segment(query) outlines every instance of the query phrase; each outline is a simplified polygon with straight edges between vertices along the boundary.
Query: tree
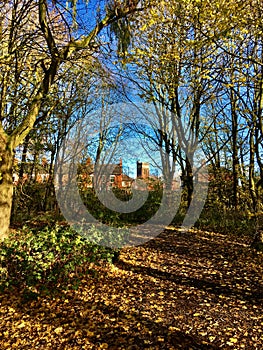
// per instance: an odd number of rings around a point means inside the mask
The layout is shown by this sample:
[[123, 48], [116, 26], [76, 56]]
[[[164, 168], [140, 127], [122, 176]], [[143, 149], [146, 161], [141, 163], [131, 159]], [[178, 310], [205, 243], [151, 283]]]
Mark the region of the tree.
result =
[[[189, 207], [192, 199], [194, 174], [192, 161], [196, 150], [196, 140], [200, 141], [200, 130], [202, 126], [202, 117], [205, 113], [208, 104], [213, 100], [217, 86], [210, 83], [210, 76], [214, 70], [217, 55], [211, 43], [207, 41], [202, 32], [206, 24], [200, 27], [199, 20], [201, 16], [205, 17], [206, 7], [198, 2], [188, 1], [181, 2], [175, 1], [153, 3], [150, 10], [136, 22], [134, 26], [138, 33], [133, 39], [131, 55], [126, 58], [127, 64], [135, 66], [134, 72], [130, 76], [136, 87], [140, 90], [139, 94], [144, 101], [152, 103], [156, 109], [156, 116], [155, 129], [160, 131], [156, 138], [156, 144], [169, 152], [174, 160], [169, 166], [172, 172], [175, 161], [179, 163], [181, 167], [183, 180], [188, 193], [187, 202]], [[166, 169], [168, 164], [166, 160], [162, 170]]]
[[2, 75], [0, 83], [1, 88], [0, 117], [0, 172], [1, 176], [0, 185], [0, 235], [2, 239], [7, 236], [9, 227], [13, 192], [12, 173], [14, 151], [23, 141], [33, 127], [45, 100], [50, 92], [59, 72], [63, 69], [65, 62], [73, 62], [81, 58], [81, 53], [90, 56], [98, 51], [98, 45], [96, 39], [101, 31], [113, 23], [119, 21], [136, 12], [138, 1], [130, 2], [107, 2], [102, 12], [88, 21], [88, 27], [76, 30], [76, 23], [78, 8], [75, 1], [73, 1], [73, 16], [70, 17], [70, 13], [67, 9], [63, 9], [63, 2], [43, 0], [26, 0], [20, 1], [16, 0], [10, 1], [5, 0], [1, 3], [0, 32], [0, 38], [1, 42], [0, 55]]
[[[152, 103], [156, 106], [159, 128], [164, 133], [156, 136], [156, 144], [168, 148], [172, 146], [175, 155], [174, 159], [179, 161], [188, 191], [188, 206], [191, 200], [193, 185], [193, 169], [183, 150], [184, 139], [182, 129], [186, 135], [190, 130], [196, 139], [202, 142], [213, 165], [214, 175], [222, 176], [223, 167], [231, 176], [227, 177], [227, 186], [231, 193], [227, 197], [228, 207], [240, 208], [239, 191], [245, 190], [250, 200], [250, 208], [255, 213], [259, 211], [262, 182], [262, 105], [262, 2], [247, 0], [241, 3], [232, 0], [219, 5], [218, 1], [185, 1], [181, 2], [176, 1], [164, 2], [151, 2], [151, 8], [133, 24], [132, 28], [136, 33], [132, 40], [130, 55], [126, 55], [124, 62], [129, 68], [135, 67], [129, 77], [133, 85], [140, 91], [139, 95], [144, 101]], [[174, 138], [175, 134], [180, 140], [179, 150]], [[163, 109], [172, 113], [163, 113]], [[240, 183], [245, 187], [240, 188]]]

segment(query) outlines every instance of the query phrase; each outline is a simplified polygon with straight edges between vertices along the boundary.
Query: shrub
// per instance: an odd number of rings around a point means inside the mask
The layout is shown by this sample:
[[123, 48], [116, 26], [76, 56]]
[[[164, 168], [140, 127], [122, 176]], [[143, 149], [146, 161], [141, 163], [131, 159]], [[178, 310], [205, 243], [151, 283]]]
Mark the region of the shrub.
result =
[[98, 263], [103, 260], [111, 261], [116, 256], [116, 252], [108, 248], [101, 247], [90, 243], [80, 235], [73, 230], [67, 227], [56, 226], [52, 228], [46, 228], [37, 232], [31, 229], [27, 228], [13, 234], [7, 239], [0, 243], [0, 263], [1, 289], [17, 286], [26, 292], [34, 290], [37, 293], [44, 291], [49, 293], [52, 290], [66, 287], [71, 284], [76, 289], [84, 274], [89, 271], [88, 266], [89, 262]]
[[87, 224], [83, 223], [84, 224], [77, 225], [78, 232], [82, 232], [83, 237], [87, 236], [94, 244], [101, 246], [108, 246], [115, 250], [129, 243], [129, 231], [126, 227], [122, 227], [104, 226], [100, 224], [95, 225], [91, 224]]
[[[128, 225], [134, 225], [141, 224], [152, 218], [152, 217], [156, 212], [159, 208], [162, 198], [162, 190], [149, 191], [147, 200], [139, 209], [133, 212], [129, 213], [119, 213], [109, 209], [100, 202], [93, 189], [87, 189], [81, 192], [81, 196], [86, 207], [92, 216], [104, 224], [108, 224], [117, 227], [122, 227]], [[125, 190], [117, 189], [113, 189], [113, 193], [115, 194], [117, 198], [125, 202], [132, 198], [132, 194], [127, 193]]]
[[39, 213], [48, 211], [52, 212], [54, 217], [57, 206], [54, 190], [54, 187], [52, 183], [44, 182], [45, 183], [30, 182], [28, 181], [23, 184], [19, 183], [18, 185], [14, 187], [14, 192], [12, 210], [12, 223], [22, 223], [26, 220], [34, 220]]

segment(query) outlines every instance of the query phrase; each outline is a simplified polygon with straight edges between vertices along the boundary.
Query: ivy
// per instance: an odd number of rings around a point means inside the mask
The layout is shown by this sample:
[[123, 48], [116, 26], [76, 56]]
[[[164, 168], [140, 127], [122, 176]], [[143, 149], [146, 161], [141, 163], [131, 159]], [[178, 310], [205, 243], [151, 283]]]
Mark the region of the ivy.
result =
[[108, 248], [101, 247], [91, 243], [70, 228], [56, 225], [52, 228], [48, 228], [38, 231], [30, 229], [26, 227], [21, 231], [14, 234], [0, 244], [0, 283], [1, 289], [18, 287], [26, 293], [34, 291], [35, 294], [45, 291], [49, 293], [55, 288], [64, 288], [68, 286], [74, 287], [78, 286], [83, 275], [91, 272], [90, 267], [92, 263], [98, 264], [102, 261], [111, 261], [116, 255], [115, 251]]

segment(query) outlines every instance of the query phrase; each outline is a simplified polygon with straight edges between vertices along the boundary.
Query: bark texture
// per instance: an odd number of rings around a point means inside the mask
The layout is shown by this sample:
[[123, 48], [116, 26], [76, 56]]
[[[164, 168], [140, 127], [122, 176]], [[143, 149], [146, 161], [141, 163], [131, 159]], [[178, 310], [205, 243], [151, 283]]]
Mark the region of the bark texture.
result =
[[13, 153], [12, 149], [1, 140], [0, 151], [0, 209], [0, 239], [2, 240], [8, 236], [10, 221], [12, 204], [13, 192], [12, 166], [13, 164]]

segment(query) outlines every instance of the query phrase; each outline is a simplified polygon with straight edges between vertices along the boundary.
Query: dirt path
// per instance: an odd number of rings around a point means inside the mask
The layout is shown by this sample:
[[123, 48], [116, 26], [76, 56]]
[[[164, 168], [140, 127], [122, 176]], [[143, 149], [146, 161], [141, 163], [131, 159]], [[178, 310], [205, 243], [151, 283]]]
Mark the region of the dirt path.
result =
[[17, 293], [1, 295], [0, 318], [0, 349], [7, 349], [131, 349], [249, 349], [263, 349], [263, 254], [249, 249], [245, 243], [219, 235], [202, 232], [182, 233], [176, 230], [170, 230], [165, 232], [156, 239], [142, 246], [123, 250], [118, 263], [97, 268], [99, 274], [94, 278], [88, 277], [77, 291], [65, 291], [61, 296], [51, 299], [39, 299], [23, 305]]

